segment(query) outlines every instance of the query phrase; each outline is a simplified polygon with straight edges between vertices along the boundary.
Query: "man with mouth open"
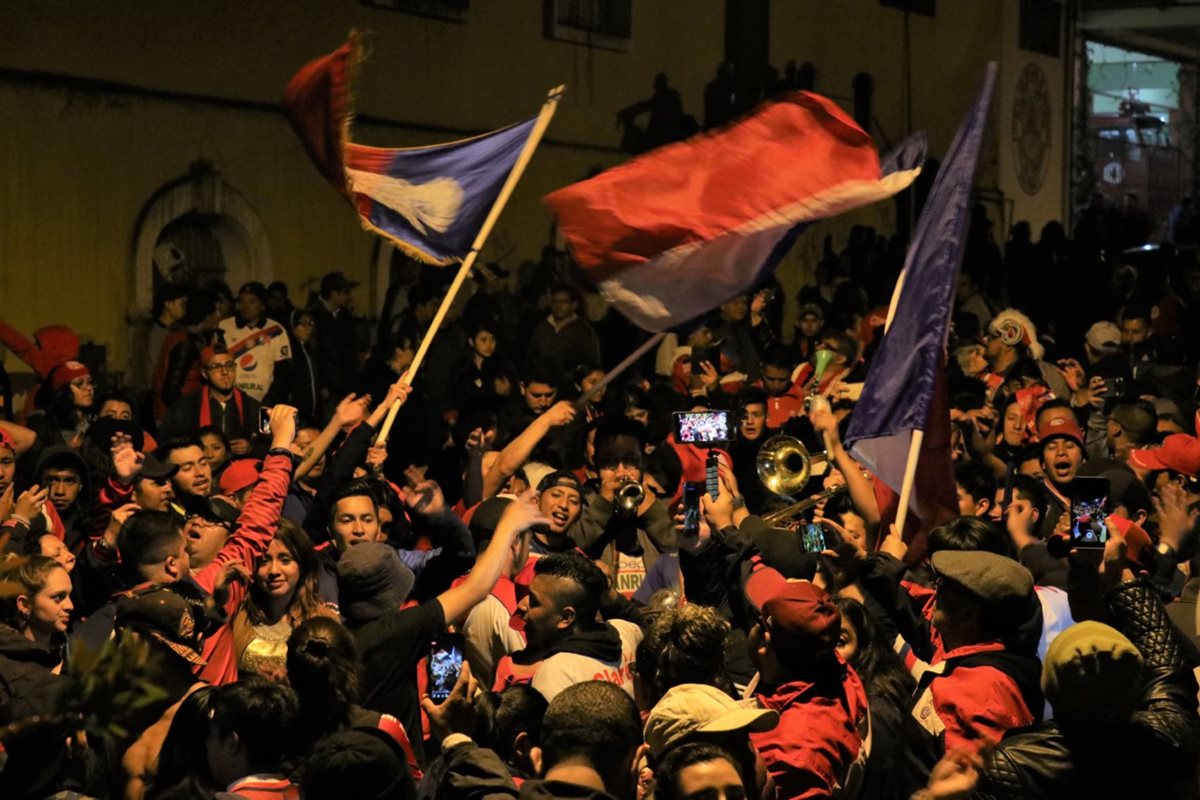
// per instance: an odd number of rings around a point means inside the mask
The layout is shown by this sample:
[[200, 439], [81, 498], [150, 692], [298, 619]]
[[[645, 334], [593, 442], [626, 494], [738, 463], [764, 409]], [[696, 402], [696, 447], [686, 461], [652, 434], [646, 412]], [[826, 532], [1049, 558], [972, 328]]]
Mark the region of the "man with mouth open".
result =
[[1040, 524], [1041, 538], [1048, 539], [1054, 532], [1062, 516], [1070, 510], [1069, 494], [1070, 485], [1085, 458], [1083, 433], [1070, 407], [1053, 406], [1044, 408], [1038, 413], [1038, 440], [1041, 451], [1041, 461], [1047, 493], [1048, 509]]

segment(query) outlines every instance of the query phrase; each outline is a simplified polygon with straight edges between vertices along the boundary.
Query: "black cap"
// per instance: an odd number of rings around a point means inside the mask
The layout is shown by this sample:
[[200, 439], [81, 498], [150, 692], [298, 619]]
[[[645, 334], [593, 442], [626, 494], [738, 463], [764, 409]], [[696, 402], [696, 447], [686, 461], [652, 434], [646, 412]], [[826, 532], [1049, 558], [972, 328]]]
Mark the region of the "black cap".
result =
[[206, 662], [201, 655], [201, 633], [197, 625], [198, 613], [194, 603], [165, 587], [159, 587], [135, 595], [123, 597], [117, 601], [115, 612], [115, 627], [119, 630], [128, 628], [151, 637], [194, 666], [204, 666]]
[[358, 282], [348, 280], [341, 271], [334, 271], [326, 274], [322, 277], [320, 287], [320, 294], [325, 295], [340, 291], [349, 291], [358, 285]]
[[558, 470], [545, 475], [539, 482], [536, 488], [538, 492], [542, 492], [554, 487], [563, 487], [573, 489], [582, 495], [582, 485], [578, 478], [572, 473], [564, 470]]
[[178, 472], [179, 466], [175, 464], [159, 460], [153, 453], [144, 455], [144, 460], [141, 471], [140, 477], [160, 481], [168, 480]]

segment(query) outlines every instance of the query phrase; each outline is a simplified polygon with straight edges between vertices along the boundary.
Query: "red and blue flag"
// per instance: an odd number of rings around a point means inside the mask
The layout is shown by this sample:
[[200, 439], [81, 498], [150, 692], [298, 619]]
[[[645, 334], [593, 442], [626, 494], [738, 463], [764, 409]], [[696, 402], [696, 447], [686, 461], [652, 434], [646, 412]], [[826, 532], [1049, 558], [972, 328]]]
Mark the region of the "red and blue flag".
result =
[[701, 315], [750, 288], [775, 269], [805, 226], [891, 196], [915, 180], [923, 157], [923, 138], [905, 143], [894, 158], [882, 165], [872, 141], [834, 102], [812, 93], [798, 92], [763, 104], [748, 116], [719, 131], [663, 147], [545, 197], [578, 265], [609, 301], [637, 325], [652, 332], [666, 330]]
[[353, 33], [344, 45], [302, 67], [286, 86], [283, 102], [285, 113], [319, 171], [355, 207], [364, 227], [389, 239], [414, 258], [432, 264], [447, 264], [464, 260], [536, 123], [536, 117], [469, 139], [423, 147], [383, 149], [350, 142], [353, 80], [363, 55], [359, 34]]

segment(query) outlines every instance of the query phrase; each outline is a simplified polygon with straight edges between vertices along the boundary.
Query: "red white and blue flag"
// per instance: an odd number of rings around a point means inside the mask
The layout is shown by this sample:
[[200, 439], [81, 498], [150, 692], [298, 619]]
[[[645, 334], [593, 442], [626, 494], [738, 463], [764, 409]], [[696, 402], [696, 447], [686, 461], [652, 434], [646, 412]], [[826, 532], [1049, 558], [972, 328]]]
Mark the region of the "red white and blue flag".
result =
[[364, 227], [386, 237], [414, 258], [432, 264], [449, 264], [465, 258], [534, 127], [537, 117], [473, 138], [432, 146], [408, 148], [383, 148], [360, 145], [350, 141], [353, 79], [363, 55], [359, 35], [352, 32], [347, 42], [333, 52], [301, 67], [286, 87], [283, 100], [284, 112], [320, 173], [356, 208]]
[[701, 315], [749, 288], [775, 269], [804, 226], [894, 195], [916, 179], [923, 156], [923, 138], [915, 137], [883, 166], [870, 137], [832, 101], [811, 93], [799, 92], [765, 103], [748, 116], [719, 131], [663, 147], [546, 196], [576, 262], [607, 299], [636, 324], [649, 331], [666, 330]]
[[875, 475], [877, 492], [885, 519], [889, 499], [893, 510], [904, 485], [914, 431], [923, 431], [908, 507], [924, 530], [958, 514], [950, 447], [950, 425], [945, 383], [945, 352], [959, 268], [961, 264], [969, 220], [971, 192], [995, 80], [996, 65], [989, 65], [983, 87], [972, 109], [956, 134], [922, 211], [902, 271], [894, 291], [886, 331], [870, 365], [861, 396], [854, 409], [846, 436], [847, 449]]

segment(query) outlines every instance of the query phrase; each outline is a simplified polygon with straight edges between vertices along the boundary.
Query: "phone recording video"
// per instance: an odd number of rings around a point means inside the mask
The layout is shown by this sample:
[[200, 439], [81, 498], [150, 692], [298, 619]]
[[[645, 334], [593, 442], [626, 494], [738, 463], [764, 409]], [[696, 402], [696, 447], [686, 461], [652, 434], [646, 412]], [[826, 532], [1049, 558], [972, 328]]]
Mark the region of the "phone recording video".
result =
[[432, 642], [427, 664], [428, 672], [428, 694], [435, 703], [442, 703], [449, 697], [460, 676], [462, 670], [464, 649], [462, 634], [447, 633]]
[[687, 537], [697, 537], [700, 532], [700, 517], [701, 513], [700, 502], [700, 497], [705, 488], [703, 483], [689, 481], [684, 483], [683, 504], [683, 535]]
[[270, 415], [271, 409], [267, 408], [260, 408], [258, 424], [258, 433], [269, 435], [273, 431], [271, 430]]
[[802, 547], [806, 553], [820, 553], [828, 549], [824, 530], [820, 524], [811, 522], [806, 524], [801, 534], [802, 540]]
[[694, 412], [676, 412], [674, 416], [676, 439], [678, 443], [706, 446], [727, 442], [732, 439], [730, 411], [720, 411]]
[[1107, 516], [1107, 508], [1109, 489], [1109, 480], [1101, 477], [1077, 477], [1072, 482], [1070, 492], [1070, 543], [1072, 548], [1091, 549], [1103, 549], [1108, 539]]

